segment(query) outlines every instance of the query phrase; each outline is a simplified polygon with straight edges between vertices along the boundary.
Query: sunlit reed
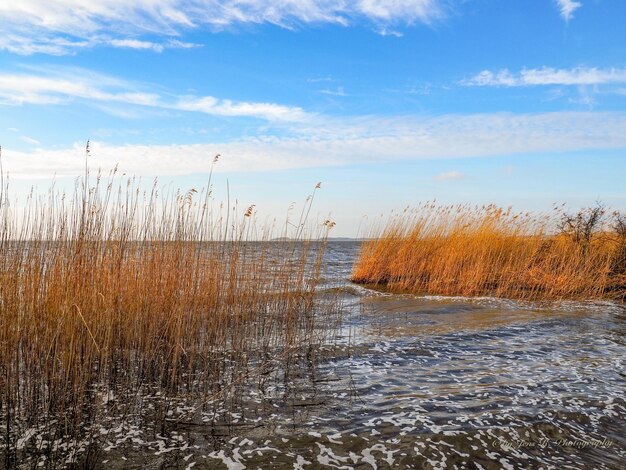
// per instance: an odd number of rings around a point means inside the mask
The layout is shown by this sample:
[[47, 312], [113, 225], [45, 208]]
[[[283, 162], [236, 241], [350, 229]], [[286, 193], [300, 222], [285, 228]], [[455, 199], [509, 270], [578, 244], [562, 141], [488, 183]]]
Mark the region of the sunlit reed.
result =
[[274, 227], [257, 225], [254, 204], [241, 213], [236, 205], [214, 202], [210, 179], [205, 190], [160, 191], [157, 184], [147, 191], [133, 178], [121, 181], [114, 173], [90, 178], [88, 173], [76, 182], [73, 195], [49, 191], [44, 197], [32, 194], [21, 208], [10, 202], [5, 174], [0, 195], [0, 406], [3, 429], [2, 449], [8, 466], [15, 457], [16, 444], [26, 429], [54, 422], [56, 437], [79, 435], [84, 427], [106, 411], [109, 396], [132, 398], [147, 387], [165, 397], [184, 396], [201, 400], [212, 397], [264, 367], [264, 360], [280, 357], [287, 361], [290, 355], [320, 340], [319, 313], [314, 310], [314, 288], [329, 224], [311, 225], [307, 219], [316, 187], [304, 207], [300, 219]]
[[440, 206], [428, 203], [394, 216], [384, 225], [373, 229], [371, 240], [364, 243], [353, 273], [354, 282], [383, 286], [393, 290], [425, 294], [472, 296], [492, 296], [525, 299], [579, 299], [624, 298], [626, 283], [626, 238], [615, 223], [624, 218], [618, 212], [607, 218], [602, 207], [585, 209], [571, 216], [560, 207], [548, 214], [517, 213], [494, 206], [473, 207], [467, 206]]

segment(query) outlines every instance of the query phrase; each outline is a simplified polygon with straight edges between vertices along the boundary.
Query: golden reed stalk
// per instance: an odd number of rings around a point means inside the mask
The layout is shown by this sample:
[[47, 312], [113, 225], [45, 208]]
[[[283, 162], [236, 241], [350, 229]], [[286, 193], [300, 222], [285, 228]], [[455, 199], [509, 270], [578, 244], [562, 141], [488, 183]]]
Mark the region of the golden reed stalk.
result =
[[[132, 397], [148, 386], [160, 396], [208, 397], [249, 375], [253, 365], [314, 343], [321, 330], [313, 310], [315, 284], [328, 227], [322, 225], [317, 235], [303, 229], [308, 224], [302, 216], [297, 226], [288, 221], [282, 236], [298, 235], [296, 240], [272, 241], [272, 227], [257, 227], [253, 205], [240, 215], [236, 207], [222, 207], [213, 200], [209, 186], [202, 191], [160, 193], [156, 185], [146, 192], [134, 178], [120, 183], [113, 171], [105, 182], [100, 174], [90, 183], [88, 169], [69, 197], [51, 190], [45, 198], [31, 195], [23, 208], [10, 205], [5, 177], [0, 189], [0, 404], [5, 465], [10, 465], [16, 442], [26, 428], [56, 422], [55, 436], [79, 435], [84, 426], [106, 411], [98, 396]], [[321, 244], [308, 241], [315, 235]], [[312, 245], [320, 249], [312, 254]]]
[[391, 218], [385, 226], [375, 229], [371, 240], [364, 242], [352, 276], [354, 282], [383, 286], [392, 290], [424, 294], [472, 296], [492, 296], [522, 299], [593, 299], [612, 298], [623, 299], [626, 291], [626, 238], [624, 230], [619, 231], [619, 222], [625, 218], [615, 212], [613, 224], [606, 222], [603, 207], [590, 208], [573, 215], [564, 214], [560, 207], [550, 214], [538, 215], [516, 213], [492, 205], [479, 208], [460, 205], [443, 207], [428, 203]]

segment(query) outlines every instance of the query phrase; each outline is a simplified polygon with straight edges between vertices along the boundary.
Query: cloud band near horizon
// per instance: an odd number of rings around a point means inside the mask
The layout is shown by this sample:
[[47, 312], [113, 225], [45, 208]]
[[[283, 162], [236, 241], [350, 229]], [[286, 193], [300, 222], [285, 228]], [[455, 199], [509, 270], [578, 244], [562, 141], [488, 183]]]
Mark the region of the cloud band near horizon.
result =
[[[215, 171], [270, 171], [382, 162], [504, 156], [518, 154], [556, 153], [589, 150], [626, 149], [626, 112], [555, 112], [551, 113], [523, 114], [502, 113], [429, 117], [402, 117], [386, 118], [364, 117], [336, 120], [329, 118], [314, 129], [294, 129], [285, 136], [262, 136], [210, 143], [159, 145], [115, 145], [99, 142], [92, 142], [90, 161], [93, 168], [101, 168], [106, 171], [119, 164], [120, 171], [139, 176], [170, 176], [209, 172], [216, 153], [223, 155]], [[29, 153], [3, 148], [3, 167], [15, 177], [28, 178], [81, 175], [84, 165], [84, 143], [78, 143], [66, 149], [37, 149]]]

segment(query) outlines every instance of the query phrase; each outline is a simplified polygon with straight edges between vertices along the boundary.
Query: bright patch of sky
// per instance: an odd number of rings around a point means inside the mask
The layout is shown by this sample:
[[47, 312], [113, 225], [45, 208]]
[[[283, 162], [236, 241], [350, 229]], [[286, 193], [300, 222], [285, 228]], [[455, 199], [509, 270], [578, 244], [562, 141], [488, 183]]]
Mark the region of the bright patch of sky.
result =
[[107, 169], [119, 163], [120, 170], [185, 188], [203, 184], [216, 153], [221, 153], [215, 185], [224, 186], [227, 177], [241, 204], [255, 204], [261, 215], [281, 217], [292, 200], [302, 201], [318, 180], [324, 182], [315, 206], [322, 219], [329, 215], [338, 222], [333, 235], [354, 236], [362, 219], [429, 199], [451, 202], [513, 204], [521, 210], [544, 210], [559, 201], [577, 208], [601, 199], [618, 209], [626, 209], [626, 187], [618, 176], [626, 173], [626, 60], [624, 56], [626, 3], [615, 0], [539, 0], [531, 2], [503, 2], [499, 0], [301, 0], [249, 0], [25, 0], [0, 3], [0, 139], [4, 169], [10, 172], [15, 192], [24, 191], [33, 183], [45, 189], [55, 174], [61, 185], [82, 173], [85, 141], [92, 139], [91, 166]]

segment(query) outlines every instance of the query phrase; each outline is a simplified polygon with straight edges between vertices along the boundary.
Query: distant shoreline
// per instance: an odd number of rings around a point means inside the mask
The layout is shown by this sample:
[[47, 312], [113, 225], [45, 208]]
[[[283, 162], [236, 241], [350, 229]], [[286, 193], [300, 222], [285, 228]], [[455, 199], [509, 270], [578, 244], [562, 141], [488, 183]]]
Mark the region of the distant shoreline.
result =
[[[340, 237], [328, 237], [325, 241], [340, 242], [355, 242], [372, 241], [374, 238], [362, 238]], [[278, 241], [319, 241], [322, 239], [309, 239], [305, 240], [286, 237], [279, 237], [270, 239], [271, 242]]]

